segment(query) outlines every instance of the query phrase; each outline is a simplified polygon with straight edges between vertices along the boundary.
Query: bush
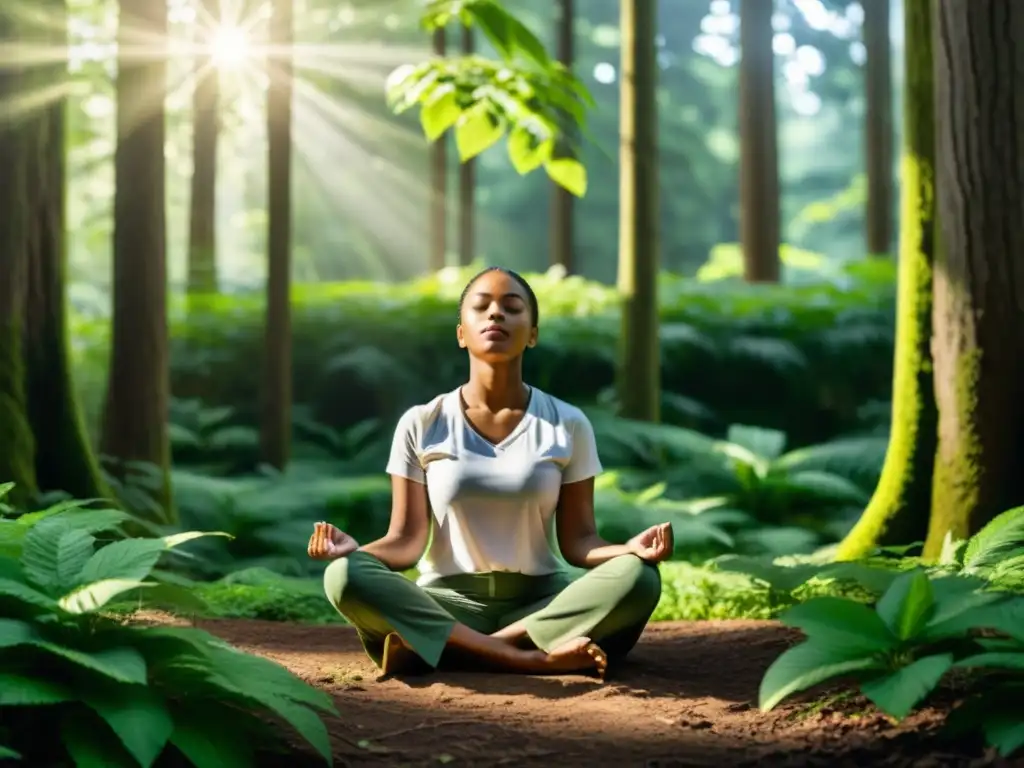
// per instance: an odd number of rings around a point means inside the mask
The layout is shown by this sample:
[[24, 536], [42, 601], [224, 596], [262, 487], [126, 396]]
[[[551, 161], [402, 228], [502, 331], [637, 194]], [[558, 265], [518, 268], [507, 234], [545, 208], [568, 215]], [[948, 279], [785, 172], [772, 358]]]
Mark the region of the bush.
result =
[[[20, 759], [35, 765], [75, 764], [79, 765], [144, 766], [188, 763], [201, 768], [251, 763], [257, 754], [285, 748], [279, 731], [267, 727], [269, 718], [285, 721], [330, 762], [331, 749], [319, 712], [336, 713], [329, 696], [309, 686], [276, 663], [240, 652], [204, 631], [188, 628], [140, 626], [117, 619], [127, 611], [148, 606], [172, 606], [192, 611], [206, 610], [189, 591], [155, 578], [157, 564], [166, 551], [207, 534], [189, 533], [164, 538], [100, 540], [99, 536], [115, 530], [130, 518], [112, 509], [83, 509], [89, 502], [65, 502], [46, 510], [0, 521], [0, 718], [0, 759]], [[0, 486], [0, 497], [12, 487]]]
[[[837, 434], [865, 428], [863, 415], [890, 395], [894, 323], [894, 272], [892, 264], [878, 260], [844, 269], [831, 283], [791, 286], [749, 286], [729, 281], [706, 283], [663, 274], [660, 287], [665, 421], [720, 435], [730, 423], [745, 423], [786, 430], [794, 446], [823, 441]], [[306, 406], [311, 420], [341, 430], [375, 416], [390, 423], [403, 408], [455, 387], [465, 374], [465, 362], [454, 343], [458, 296], [471, 271], [450, 269], [418, 281], [396, 285], [353, 283], [298, 286], [293, 295], [295, 401]], [[235, 427], [256, 425], [259, 377], [253, 375], [255, 362], [263, 358], [263, 295], [212, 296], [186, 310], [182, 302], [172, 312], [172, 392], [182, 400], [198, 398], [209, 406], [230, 406], [236, 410]], [[542, 343], [525, 359], [529, 380], [553, 394], [579, 404], [598, 402], [612, 386], [619, 327], [616, 292], [607, 286], [553, 273], [529, 276], [541, 304]], [[91, 414], [98, 408], [107, 360], [107, 320], [79, 313], [72, 316], [78, 377]], [[246, 441], [252, 437], [236, 431], [229, 439]]]

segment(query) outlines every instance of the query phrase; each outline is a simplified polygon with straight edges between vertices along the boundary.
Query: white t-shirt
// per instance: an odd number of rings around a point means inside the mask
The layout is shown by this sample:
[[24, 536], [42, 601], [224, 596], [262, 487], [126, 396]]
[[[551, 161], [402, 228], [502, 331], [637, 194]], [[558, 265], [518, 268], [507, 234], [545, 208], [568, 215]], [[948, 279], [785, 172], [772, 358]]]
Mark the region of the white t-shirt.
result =
[[535, 576], [555, 573], [562, 567], [554, 551], [554, 517], [561, 486], [597, 476], [602, 469], [591, 424], [581, 410], [534, 388], [523, 419], [506, 439], [495, 445], [479, 434], [470, 424], [461, 408], [459, 388], [406, 411], [398, 423], [386, 472], [426, 484], [432, 515], [430, 544], [420, 563], [420, 585], [446, 575], [511, 571]]

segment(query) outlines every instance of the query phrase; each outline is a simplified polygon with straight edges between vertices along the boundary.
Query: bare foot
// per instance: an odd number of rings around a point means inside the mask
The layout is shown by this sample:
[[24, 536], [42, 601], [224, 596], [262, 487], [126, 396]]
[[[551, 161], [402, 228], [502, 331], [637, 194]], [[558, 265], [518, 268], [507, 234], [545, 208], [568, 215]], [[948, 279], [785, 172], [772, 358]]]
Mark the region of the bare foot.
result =
[[554, 649], [544, 657], [548, 672], [580, 672], [593, 670], [603, 680], [607, 670], [607, 657], [602, 649], [585, 636], [570, 641]]

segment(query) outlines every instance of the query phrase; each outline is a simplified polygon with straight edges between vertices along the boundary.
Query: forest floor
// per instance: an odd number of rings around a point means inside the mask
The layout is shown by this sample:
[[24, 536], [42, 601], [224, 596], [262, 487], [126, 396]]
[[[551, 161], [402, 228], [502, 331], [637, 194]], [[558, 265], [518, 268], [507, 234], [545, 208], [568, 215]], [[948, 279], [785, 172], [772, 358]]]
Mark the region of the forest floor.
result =
[[[532, 677], [440, 671], [427, 676], [385, 680], [365, 656], [353, 630], [347, 627], [302, 625], [250, 620], [203, 620], [195, 624], [249, 652], [273, 659], [333, 696], [341, 717], [328, 721], [337, 766], [601, 766], [680, 768], [760, 766], [910, 766], [922, 768], [1024, 765], [1024, 760], [1004, 761], [975, 745], [951, 743], [938, 735], [950, 701], [924, 708], [897, 726], [859, 697], [838, 698], [818, 691], [763, 715], [756, 704], [759, 683], [766, 668], [798, 635], [776, 623], [752, 621], [665, 622], [651, 625], [628, 661], [604, 684], [584, 676]], [[168, 617], [149, 616], [147, 621], [176, 621]]]

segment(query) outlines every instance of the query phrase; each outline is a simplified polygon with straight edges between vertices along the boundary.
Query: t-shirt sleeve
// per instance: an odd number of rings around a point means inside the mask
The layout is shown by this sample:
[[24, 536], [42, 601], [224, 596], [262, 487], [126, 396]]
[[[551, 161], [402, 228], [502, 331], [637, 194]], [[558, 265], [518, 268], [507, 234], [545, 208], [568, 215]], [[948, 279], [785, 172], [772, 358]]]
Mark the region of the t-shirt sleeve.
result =
[[419, 457], [418, 446], [421, 427], [418, 409], [414, 407], [407, 410], [399, 420], [394, 434], [389, 458], [386, 469], [387, 474], [412, 480], [426, 485], [426, 476]]
[[599, 475], [603, 469], [599, 458], [594, 430], [588, 418], [582, 412], [578, 412], [571, 423], [572, 437], [572, 455], [563, 470], [562, 481], [563, 485], [582, 481]]

